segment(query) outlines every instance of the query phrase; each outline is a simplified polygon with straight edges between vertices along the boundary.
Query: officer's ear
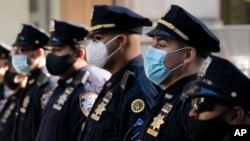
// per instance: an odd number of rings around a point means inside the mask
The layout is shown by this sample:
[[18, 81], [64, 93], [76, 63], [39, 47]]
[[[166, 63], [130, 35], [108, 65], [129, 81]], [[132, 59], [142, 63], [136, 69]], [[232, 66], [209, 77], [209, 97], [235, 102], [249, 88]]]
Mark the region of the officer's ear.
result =
[[76, 54], [77, 58], [84, 59], [85, 57], [85, 50], [82, 48], [78, 48], [76, 52]]
[[192, 47], [184, 47], [186, 48], [185, 52], [186, 51], [184, 63], [188, 63], [195, 59], [196, 55], [196, 49]]
[[120, 42], [120, 47], [126, 46], [125, 45], [127, 42], [127, 36], [123, 34], [120, 34], [119, 38], [118, 39]]
[[38, 48], [35, 52], [37, 53], [35, 53], [37, 57], [39, 57], [44, 56], [45, 52], [44, 49], [40, 48]]
[[226, 120], [228, 124], [232, 125], [236, 125], [241, 124], [244, 122], [245, 113], [243, 109], [239, 106], [236, 106], [232, 108], [226, 116]]

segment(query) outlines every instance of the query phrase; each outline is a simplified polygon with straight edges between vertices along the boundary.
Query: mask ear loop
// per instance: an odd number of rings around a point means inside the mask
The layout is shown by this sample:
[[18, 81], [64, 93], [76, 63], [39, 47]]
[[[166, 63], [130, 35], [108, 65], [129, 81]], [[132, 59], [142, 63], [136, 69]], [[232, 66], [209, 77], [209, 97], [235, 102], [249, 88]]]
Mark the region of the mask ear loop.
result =
[[[118, 47], [117, 49], [110, 54], [105, 58], [107, 60], [108, 59], [117, 53], [121, 48], [122, 47]], [[107, 42], [105, 43], [105, 47], [110, 43], [120, 37], [120, 34], [117, 35]]]
[[118, 38], [119, 36], [120, 38], [120, 34], [119, 34], [115, 36], [104, 44], [106, 46], [107, 45]]
[[188, 48], [189, 47], [185, 47], [183, 48], [182, 48], [168, 52], [166, 53], [169, 54], [183, 50]]
[[[177, 66], [170, 70], [172, 73], [174, 71], [185, 64], [184, 61], [183, 63]], [[187, 47], [179, 49], [173, 51], [167, 52], [167, 54], [165, 55], [169, 54], [182, 50], [186, 49]]]

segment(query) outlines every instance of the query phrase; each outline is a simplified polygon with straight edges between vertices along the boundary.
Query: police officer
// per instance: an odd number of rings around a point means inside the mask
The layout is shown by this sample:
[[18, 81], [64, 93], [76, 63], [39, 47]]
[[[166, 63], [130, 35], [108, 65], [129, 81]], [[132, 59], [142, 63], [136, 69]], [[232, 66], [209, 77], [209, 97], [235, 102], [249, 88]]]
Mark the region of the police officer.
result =
[[218, 40], [206, 26], [199, 20], [182, 8], [176, 5], [171, 5], [159, 20], [155, 28], [147, 34], [153, 38], [153, 45], [148, 48], [145, 54], [145, 69], [147, 77], [153, 82], [158, 85], [161, 85], [165, 90], [160, 93], [158, 101], [143, 126], [138, 140], [149, 141], [183, 141], [187, 139], [185, 137], [186, 133], [186, 120], [190, 104], [182, 105], [180, 98], [182, 91], [187, 83], [195, 79], [198, 71], [206, 57], [212, 53], [210, 52], [218, 52], [220, 49]]
[[13, 94], [7, 98], [7, 101], [3, 108], [2, 112], [0, 114], [0, 141], [11, 141], [12, 139], [12, 133], [14, 125], [14, 122], [16, 117], [15, 113], [16, 113], [18, 103], [22, 95], [24, 88], [25, 88], [28, 77], [27, 75], [24, 75], [16, 73], [14, 69], [10, 67], [10, 68], [6, 73], [4, 77], [4, 84], [8, 87], [13, 91]]
[[134, 137], [139, 133], [135, 130], [143, 124], [145, 118], [155, 103], [155, 99], [157, 92], [157, 90], [153, 83], [148, 80], [145, 74], [143, 64], [143, 59], [140, 52], [140, 36], [143, 26], [151, 26], [152, 22], [147, 18], [141, 16], [126, 8], [118, 6], [98, 5], [93, 6], [93, 16], [91, 20], [90, 35], [93, 37], [93, 41], [86, 47], [87, 59], [89, 62], [106, 69], [112, 73], [111, 78], [106, 83], [95, 103], [88, 118], [83, 132], [81, 135], [81, 141], [98, 141], [96, 140], [108, 141], [121, 140], [131, 129]]
[[2, 108], [4, 105], [6, 101], [6, 97], [7, 99], [12, 93], [12, 91], [7, 87], [6, 86], [3, 82], [5, 73], [6, 73], [9, 68], [9, 60], [8, 60], [11, 49], [12, 48], [8, 45], [2, 42], [0, 42], [0, 113], [2, 109]]
[[[190, 95], [192, 99], [192, 108], [189, 113], [190, 119], [188, 123], [188, 137], [193, 141], [209, 141], [213, 140], [220, 141], [229, 141], [230, 129], [235, 129], [230, 127], [234, 125], [250, 125], [250, 104], [249, 106], [250, 98], [249, 92], [250, 83], [250, 79], [233, 64], [229, 61], [223, 58], [212, 56], [207, 59], [206, 63], [198, 74], [197, 81], [193, 87], [185, 92], [186, 95]], [[243, 137], [241, 136], [240, 140], [249, 140], [249, 138]], [[233, 136], [235, 132], [231, 132], [231, 136]]]
[[42, 30], [32, 25], [26, 24], [21, 24], [21, 29], [17, 36], [15, 43], [13, 44], [14, 48], [13, 55], [12, 53], [11, 59], [12, 65], [15, 70], [19, 73], [28, 76], [27, 84], [20, 100], [18, 108], [17, 117], [14, 128], [13, 133], [13, 140], [18, 141], [34, 141], [37, 132], [41, 117], [41, 112], [43, 107], [55, 88], [57, 83], [56, 84], [57, 79], [49, 74], [46, 68], [45, 63], [45, 45], [47, 45], [49, 38], [48, 34]]
[[82, 128], [82, 124], [85, 120], [88, 115], [91, 108], [95, 100], [104, 84], [104, 76], [97, 75], [103, 71], [103, 70], [97, 68], [93, 69], [94, 66], [88, 65], [85, 59], [85, 50], [77, 42], [83, 40], [88, 33], [88, 30], [82, 25], [70, 21], [56, 20], [52, 20], [50, 24], [51, 42], [52, 48], [51, 53], [48, 54], [46, 60], [46, 65], [48, 69], [51, 74], [60, 76], [60, 79], [58, 83], [58, 86], [54, 92], [48, 104], [42, 114], [42, 119], [36, 141], [75, 141], [77, 137], [78, 133]]

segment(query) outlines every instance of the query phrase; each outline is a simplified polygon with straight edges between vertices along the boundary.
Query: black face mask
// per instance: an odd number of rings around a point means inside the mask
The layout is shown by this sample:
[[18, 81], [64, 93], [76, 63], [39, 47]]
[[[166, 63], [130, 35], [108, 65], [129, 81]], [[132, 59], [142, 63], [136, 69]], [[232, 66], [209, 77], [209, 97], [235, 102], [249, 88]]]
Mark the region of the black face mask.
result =
[[219, 116], [209, 120], [204, 121], [191, 118], [188, 119], [188, 138], [192, 141], [221, 141], [226, 135], [229, 131], [229, 126], [226, 122], [224, 118], [224, 115], [226, 114], [223, 114]]
[[14, 72], [7, 71], [4, 77], [4, 84], [12, 90], [15, 90], [19, 85], [19, 84], [14, 82], [14, 79], [17, 73], [12, 73]]
[[58, 56], [51, 53], [49, 53], [46, 58], [46, 66], [50, 74], [55, 75], [59, 75], [61, 74], [70, 68], [73, 64], [73, 62], [71, 63], [68, 62], [70, 58], [72, 55], [70, 54], [62, 56]]

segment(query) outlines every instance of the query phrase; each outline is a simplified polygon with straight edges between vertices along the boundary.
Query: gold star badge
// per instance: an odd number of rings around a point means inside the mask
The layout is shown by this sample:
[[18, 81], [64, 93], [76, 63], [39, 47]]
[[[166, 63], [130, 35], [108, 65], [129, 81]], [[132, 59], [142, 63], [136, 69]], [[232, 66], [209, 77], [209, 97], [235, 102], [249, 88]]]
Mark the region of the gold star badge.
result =
[[164, 116], [164, 114], [163, 116], [160, 112], [160, 115], [159, 113], [157, 117], [154, 117], [154, 120], [152, 124], [151, 122], [151, 126], [153, 127], [153, 130], [158, 129], [159, 129], [160, 125], [164, 123], [164, 119], [163, 121]]
[[106, 103], [105, 102], [101, 102], [103, 103], [99, 104], [97, 108], [93, 114], [91, 114], [91, 118], [97, 121], [99, 120], [102, 113], [102, 112], [106, 110], [105, 105], [106, 107]]
[[147, 133], [155, 137], [158, 135], [161, 124], [165, 123], [164, 122], [164, 120], [163, 120], [165, 116], [160, 113], [160, 114], [157, 115], [157, 117], [154, 117], [154, 121], [149, 125], [151, 126], [147, 129]]
[[97, 110], [96, 108], [95, 112], [97, 115], [101, 115], [103, 111], [107, 110], [105, 108], [106, 105], [103, 101], [102, 103], [98, 105]]

